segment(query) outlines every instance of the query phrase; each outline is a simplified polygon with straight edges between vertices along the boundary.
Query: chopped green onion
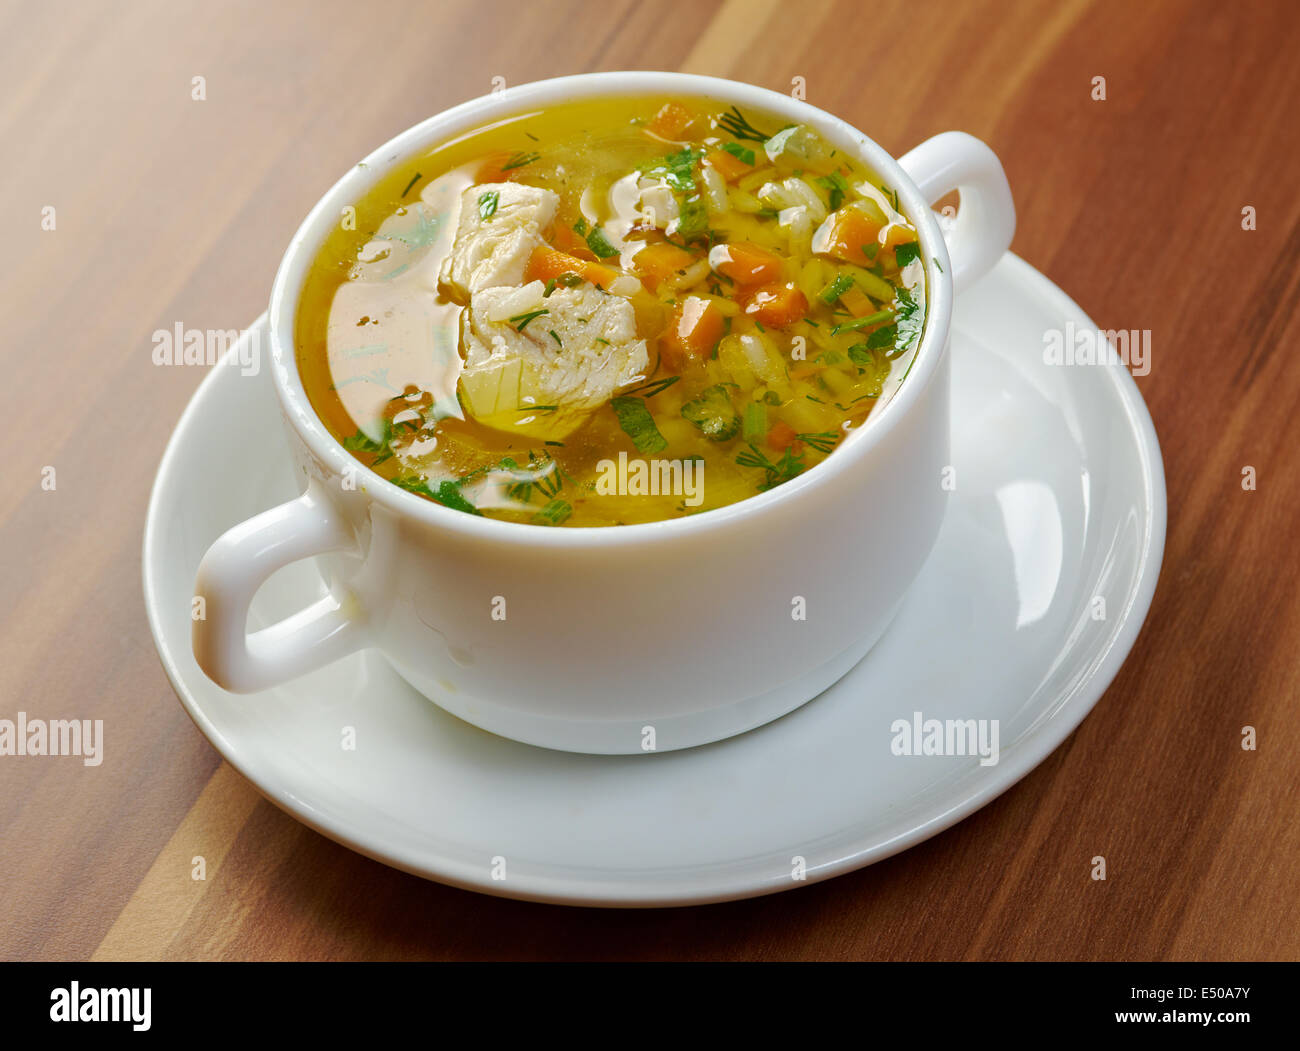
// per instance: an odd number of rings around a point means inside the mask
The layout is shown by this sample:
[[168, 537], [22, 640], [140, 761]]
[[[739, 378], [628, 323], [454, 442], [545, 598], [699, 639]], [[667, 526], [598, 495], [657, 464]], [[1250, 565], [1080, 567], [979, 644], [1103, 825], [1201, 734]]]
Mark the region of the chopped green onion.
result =
[[832, 305], [837, 302], [842, 295], [854, 286], [854, 280], [849, 274], [841, 273], [830, 283], [822, 289], [818, 295], [822, 302], [828, 305]]
[[875, 313], [833, 326], [831, 330], [831, 335], [836, 335], [845, 331], [854, 331], [895, 318], [895, 311], [889, 307]]
[[705, 437], [718, 442], [726, 441], [734, 437], [741, 426], [741, 421], [734, 409], [729, 395], [724, 384], [715, 384], [702, 391], [699, 397], [684, 404], [681, 409], [681, 415], [700, 429]]

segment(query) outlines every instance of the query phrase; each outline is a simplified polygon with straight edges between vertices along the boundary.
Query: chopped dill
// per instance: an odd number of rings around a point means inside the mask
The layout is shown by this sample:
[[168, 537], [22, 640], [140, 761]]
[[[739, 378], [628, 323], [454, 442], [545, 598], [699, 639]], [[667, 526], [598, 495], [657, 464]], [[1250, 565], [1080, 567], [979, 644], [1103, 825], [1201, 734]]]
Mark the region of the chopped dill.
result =
[[770, 136], [758, 130], [743, 116], [737, 107], [733, 106], [730, 112], [721, 116], [717, 120], [717, 125], [736, 139], [765, 143]]
[[530, 153], [520, 152], [516, 152], [509, 157], [506, 162], [500, 169], [500, 171], [506, 171], [532, 164], [540, 158], [540, 154], [534, 152]]
[[516, 315], [508, 319], [509, 323], [514, 324], [517, 332], [522, 332], [531, 321], [540, 316], [549, 314], [549, 309], [542, 308], [537, 310]]

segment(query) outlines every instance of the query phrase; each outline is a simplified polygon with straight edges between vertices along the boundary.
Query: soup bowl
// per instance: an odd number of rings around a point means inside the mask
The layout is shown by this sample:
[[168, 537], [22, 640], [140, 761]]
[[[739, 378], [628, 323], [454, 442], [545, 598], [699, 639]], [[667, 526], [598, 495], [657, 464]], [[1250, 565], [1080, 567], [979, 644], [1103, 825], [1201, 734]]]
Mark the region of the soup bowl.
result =
[[[1015, 214], [1002, 166], [987, 145], [963, 133], [947, 131], [897, 160], [851, 125], [800, 100], [742, 83], [676, 73], [618, 72], [574, 76], [521, 85], [459, 105], [396, 136], [343, 176], [314, 207], [293, 238], [275, 277], [269, 307], [270, 357], [275, 385], [303, 494], [232, 528], [214, 542], [199, 566], [195, 588], [206, 612], [193, 626], [193, 650], [203, 671], [223, 688], [242, 694], [264, 691], [365, 648], [376, 649], [411, 686], [452, 714], [491, 732], [535, 745], [587, 753], [642, 754], [694, 746], [731, 736], [773, 720], [815, 697], [861, 660], [885, 631], [933, 546], [945, 512], [949, 437], [949, 334], [954, 292], [973, 284], [1009, 248]], [[555, 528], [478, 517], [432, 503], [378, 476], [346, 451], [314, 413], [299, 374], [293, 337], [300, 295], [311, 260], [344, 211], [398, 163], [430, 147], [492, 122], [574, 100], [612, 96], [701, 98], [809, 125], [831, 145], [865, 164], [895, 189], [902, 209], [917, 227], [928, 292], [923, 334], [906, 379], [826, 460], [775, 489], [706, 513], [644, 524]], [[279, 567], [314, 557], [329, 594], [283, 621], [249, 633], [248, 608], [259, 586]], [[930, 203], [956, 189], [962, 202], [945, 238]]]

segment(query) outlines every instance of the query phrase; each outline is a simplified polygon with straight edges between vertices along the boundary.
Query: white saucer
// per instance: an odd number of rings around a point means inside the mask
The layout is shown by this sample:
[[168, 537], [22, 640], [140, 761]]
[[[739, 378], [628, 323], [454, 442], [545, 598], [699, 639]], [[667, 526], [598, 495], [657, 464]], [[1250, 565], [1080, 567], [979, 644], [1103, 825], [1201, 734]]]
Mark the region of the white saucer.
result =
[[[1045, 329], [1097, 328], [1067, 296], [1021, 260], [1011, 255], [956, 305], [953, 340], [953, 455], [956, 485], [938, 544], [894, 623], [868, 657], [823, 695], [776, 722], [717, 744], [652, 756], [585, 756], [536, 748], [493, 736], [447, 714], [413, 691], [373, 652], [356, 655], [284, 688], [249, 697], [228, 694], [203, 677], [190, 651], [190, 606], [195, 569], [207, 546], [228, 527], [297, 493], [268, 369], [250, 378], [223, 364], [213, 369], [186, 409], [163, 458], [150, 503], [144, 541], [144, 591], [151, 628], [166, 671], [193, 720], [225, 758], [276, 804], [325, 835], [382, 862], [449, 884], [520, 899], [595, 905], [670, 905], [741, 898], [804, 885], [886, 858], [954, 824], [1010, 787], [1060, 744], [1098, 700], [1128, 653], [1149, 607], [1163, 552], [1166, 507], [1162, 464], [1151, 418], [1123, 366], [1049, 366], [1042, 361]], [[999, 719], [1000, 762], [986, 767], [977, 756], [895, 756], [891, 723], [917, 711], [930, 719]], [[312, 566], [302, 562], [272, 577], [253, 604], [252, 627], [278, 619], [324, 593]], [[356, 727], [356, 750], [341, 747], [344, 726]], [[802, 857], [807, 879], [791, 878]]]

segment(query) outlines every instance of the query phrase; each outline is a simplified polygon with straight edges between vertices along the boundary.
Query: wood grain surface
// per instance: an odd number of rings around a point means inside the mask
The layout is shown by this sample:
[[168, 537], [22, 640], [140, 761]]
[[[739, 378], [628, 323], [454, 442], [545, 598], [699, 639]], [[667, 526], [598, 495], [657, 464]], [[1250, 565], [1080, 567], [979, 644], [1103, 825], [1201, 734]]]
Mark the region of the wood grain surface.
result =
[[[629, 2], [129, 2], [7, 3], [0, 13], [0, 200], [5, 220], [0, 414], [7, 430], [0, 512], [0, 716], [103, 718], [113, 749], [104, 764], [0, 756], [0, 958], [405, 959], [525, 958], [846, 959], [1264, 959], [1300, 957], [1300, 749], [1296, 744], [1300, 640], [1300, 322], [1296, 310], [1300, 252], [1300, 8], [1294, 3], [1066, 2]], [[1164, 569], [1149, 619], [1124, 669], [1082, 728], [1022, 783], [956, 828], [877, 866], [791, 893], [725, 905], [651, 912], [578, 910], [491, 899], [402, 875], [336, 845], [281, 813], [221, 760], [178, 704], [154, 653], [140, 594], [140, 544], [147, 496], [164, 444], [203, 370], [152, 366], [150, 334], [159, 327], [243, 328], [265, 308], [273, 272], [294, 228], [335, 177], [380, 142], [430, 114], [507, 82], [622, 67], [719, 74], [784, 91], [804, 76], [809, 101], [855, 123], [897, 155], [937, 131], [962, 128], [988, 141], [1005, 162], [1020, 214], [1014, 250], [1066, 289], [1103, 328], [1152, 330], [1152, 371], [1138, 380], [1164, 447], [1170, 518]], [[192, 855], [208, 858], [207, 881], [189, 879]], [[1092, 856], [1108, 858], [1108, 880], [1090, 879]], [[1258, 749], [1241, 748], [1243, 726], [1257, 728]], [[1090, 97], [1094, 76], [1107, 78], [1105, 102]], [[206, 100], [191, 99], [192, 77], [206, 78]], [[1242, 230], [1243, 207], [1256, 208], [1257, 230]], [[40, 486], [47, 465], [57, 467], [57, 490]], [[56, 208], [56, 230], [41, 229], [44, 207]]]

